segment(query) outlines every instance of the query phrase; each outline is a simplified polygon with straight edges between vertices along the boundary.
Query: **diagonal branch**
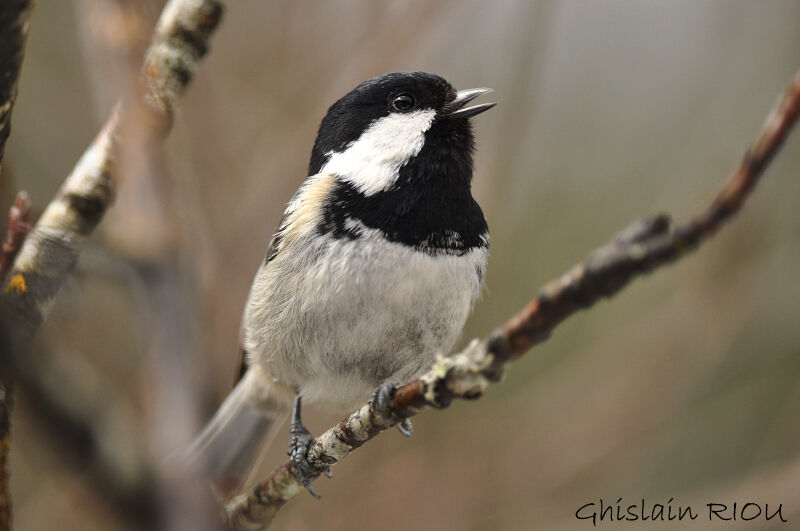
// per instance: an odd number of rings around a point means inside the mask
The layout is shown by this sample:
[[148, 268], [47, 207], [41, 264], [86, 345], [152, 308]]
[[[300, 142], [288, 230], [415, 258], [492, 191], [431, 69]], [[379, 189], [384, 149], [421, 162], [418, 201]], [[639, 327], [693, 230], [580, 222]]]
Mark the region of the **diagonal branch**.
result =
[[[659, 215], [635, 221], [615, 237], [613, 241], [591, 253], [585, 260], [545, 286], [534, 300], [485, 339], [475, 340], [463, 351], [448, 357], [439, 357], [429, 371], [419, 379], [397, 389], [390, 405], [391, 419], [374, 412], [368, 403], [317, 438], [309, 448], [308, 459], [317, 476], [384, 430], [429, 408], [446, 408], [453, 399], [477, 399], [483, 394], [490, 383], [498, 381], [506, 363], [519, 357], [532, 347], [546, 340], [556, 326], [571, 315], [617, 293], [634, 279], [685, 256], [709, 238], [740, 208], [795, 124], [800, 113], [800, 72], [798, 72], [768, 117], [759, 136], [720, 192], [704, 210], [684, 223], [672, 226], [669, 216]], [[290, 463], [286, 462], [252, 490], [232, 500], [225, 509], [229, 527], [236, 530], [258, 530], [267, 528], [279, 509], [303, 489], [293, 474]]]
[[21, 329], [15, 329], [27, 342], [47, 315], [56, 293], [73, 269], [87, 238], [94, 230], [113, 201], [116, 188], [115, 176], [118, 140], [128, 119], [140, 112], [146, 116], [150, 128], [148, 132], [156, 140], [162, 140], [171, 128], [174, 106], [188, 84], [200, 60], [207, 51], [207, 43], [222, 16], [221, 2], [214, 0], [171, 0], [165, 7], [159, 20], [143, 69], [143, 101], [129, 101], [117, 106], [98, 135], [82, 157], [56, 196], [47, 207], [26, 240], [15, 262], [10, 278], [25, 279], [26, 291], [12, 289], [4, 303], [22, 316], [19, 322]]
[[[121, 144], [133, 139], [153, 149], [163, 141], [171, 128], [176, 103], [191, 80], [200, 60], [207, 52], [209, 40], [222, 17], [222, 0], [169, 0], [162, 11], [144, 61], [140, 86], [116, 106], [100, 131], [26, 238], [3, 287], [0, 303], [2, 326], [0, 333], [0, 367], [3, 380], [13, 379], [30, 403], [31, 408], [55, 435], [52, 439], [66, 457], [63, 461], [76, 467], [132, 527], [155, 528], [165, 504], [155, 499], [162, 494], [155, 486], [156, 468], [143, 457], [134, 472], [130, 460], [111, 455], [104, 426], [91, 412], [65, 404], [45, 381], [46, 367], [35, 367], [27, 355], [31, 339], [47, 315], [59, 290], [73, 270], [87, 240], [111, 205], [116, 191]], [[138, 448], [145, 454], [144, 444]]]

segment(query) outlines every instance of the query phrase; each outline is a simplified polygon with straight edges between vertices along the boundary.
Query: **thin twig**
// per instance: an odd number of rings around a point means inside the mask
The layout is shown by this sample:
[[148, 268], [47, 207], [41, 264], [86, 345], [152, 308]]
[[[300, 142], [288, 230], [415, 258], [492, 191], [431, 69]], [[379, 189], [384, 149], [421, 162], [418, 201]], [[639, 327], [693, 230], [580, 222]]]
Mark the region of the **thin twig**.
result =
[[[368, 403], [317, 438], [309, 449], [308, 460], [317, 476], [384, 430], [429, 408], [446, 408], [453, 399], [475, 399], [482, 396], [489, 384], [498, 381], [507, 362], [518, 358], [533, 346], [546, 340], [557, 325], [571, 315], [617, 293], [633, 279], [685, 256], [707, 239], [728, 219], [737, 212], [790, 132], [800, 113], [800, 72], [798, 72], [768, 117], [758, 138], [746, 153], [740, 165], [708, 207], [686, 222], [672, 227], [669, 216], [661, 215], [637, 220], [616, 236], [612, 242], [596, 250], [585, 260], [543, 288], [536, 299], [482, 341], [474, 340], [465, 350], [448, 357], [439, 357], [429, 372], [420, 378], [397, 389], [390, 406], [391, 418], [385, 418], [373, 410]], [[304, 489], [293, 475], [290, 463], [286, 462], [252, 490], [232, 500], [225, 509], [229, 527], [236, 530], [259, 530], [268, 528], [279, 508]]]

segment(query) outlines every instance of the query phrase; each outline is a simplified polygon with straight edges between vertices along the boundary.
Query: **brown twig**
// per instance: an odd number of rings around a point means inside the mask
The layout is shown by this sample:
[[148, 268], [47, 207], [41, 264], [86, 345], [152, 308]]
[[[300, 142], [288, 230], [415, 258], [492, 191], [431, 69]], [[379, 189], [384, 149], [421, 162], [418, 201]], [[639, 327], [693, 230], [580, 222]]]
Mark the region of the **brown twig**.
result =
[[[800, 113], [800, 72], [798, 72], [768, 117], [759, 137], [746, 153], [741, 163], [709, 206], [684, 223], [672, 227], [669, 216], [661, 215], [637, 220], [616, 236], [612, 242], [592, 252], [589, 257], [543, 288], [535, 300], [482, 341], [475, 340], [465, 350], [448, 357], [439, 357], [430, 371], [420, 378], [397, 389], [391, 403], [391, 418], [385, 418], [373, 410], [368, 403], [317, 438], [309, 449], [308, 460], [318, 475], [387, 428], [428, 408], [446, 408], [453, 399], [473, 399], [481, 397], [489, 384], [498, 380], [506, 363], [519, 357], [532, 347], [546, 340], [557, 325], [571, 315], [617, 293], [632, 280], [686, 255], [707, 239], [740, 208], [795, 124]], [[291, 464], [287, 461], [250, 492], [237, 497], [227, 505], [226, 514], [229, 527], [236, 530], [258, 530], [267, 528], [279, 509], [303, 489], [291, 471]]]

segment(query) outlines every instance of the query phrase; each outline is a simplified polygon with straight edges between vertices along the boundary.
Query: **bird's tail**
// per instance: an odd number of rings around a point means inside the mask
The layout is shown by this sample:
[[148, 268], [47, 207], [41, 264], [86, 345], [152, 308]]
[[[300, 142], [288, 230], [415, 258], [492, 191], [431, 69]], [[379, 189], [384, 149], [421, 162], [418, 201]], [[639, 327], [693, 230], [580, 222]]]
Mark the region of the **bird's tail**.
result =
[[267, 377], [259, 367], [253, 366], [248, 369], [188, 451], [188, 460], [202, 472], [204, 476], [211, 480], [220, 496], [227, 498], [241, 491], [249, 477], [253, 472], [287, 415], [291, 401], [291, 393]]

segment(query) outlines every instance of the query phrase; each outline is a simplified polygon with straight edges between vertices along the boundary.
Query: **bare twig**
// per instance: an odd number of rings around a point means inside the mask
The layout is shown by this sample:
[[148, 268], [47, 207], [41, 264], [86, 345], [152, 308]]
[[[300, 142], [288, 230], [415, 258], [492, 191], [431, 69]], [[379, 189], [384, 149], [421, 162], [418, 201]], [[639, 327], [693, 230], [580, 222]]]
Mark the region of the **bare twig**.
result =
[[12, 377], [32, 403], [32, 410], [38, 412], [50, 427], [61, 435], [52, 438], [54, 442], [62, 445], [65, 455], [78, 454], [79, 459], [65, 461], [87, 471], [88, 479], [116, 508], [129, 524], [154, 529], [157, 516], [152, 486], [154, 466], [150, 466], [133, 474], [137, 483], [122, 485], [121, 478], [131, 478], [127, 463], [114, 463], [104, 452], [102, 430], [89, 412], [67, 408], [53, 397], [26, 355], [32, 337], [47, 315], [57, 293], [73, 269], [86, 241], [113, 202], [119, 161], [119, 138], [128, 135], [131, 123], [138, 128], [136, 134], [146, 137], [149, 147], [157, 147], [170, 130], [177, 101], [190, 81], [200, 60], [206, 53], [209, 39], [222, 17], [222, 0], [170, 0], [163, 9], [142, 69], [142, 85], [116, 106], [103, 127], [39, 219], [22, 246], [4, 287], [2, 298], [2, 366], [4, 378]]
[[[428, 408], [446, 408], [453, 399], [474, 399], [482, 396], [489, 384], [498, 381], [506, 363], [519, 357], [533, 346], [546, 340], [557, 325], [571, 315], [617, 293], [633, 279], [684, 256], [708, 238], [728, 219], [737, 212], [786, 138], [800, 114], [800, 73], [799, 71], [768, 117], [759, 137], [746, 153], [741, 163], [709, 206], [684, 223], [672, 227], [669, 216], [661, 215], [637, 220], [616, 236], [612, 242], [594, 251], [588, 258], [542, 289], [536, 299], [482, 341], [474, 340], [465, 350], [448, 357], [439, 357], [430, 371], [420, 378], [397, 389], [391, 404], [391, 418], [385, 418], [373, 410], [368, 403], [317, 438], [310, 447], [307, 459], [318, 475], [384, 430]], [[292, 473], [290, 463], [286, 462], [252, 490], [232, 500], [225, 509], [229, 526], [236, 530], [258, 530], [267, 528], [279, 509], [303, 489]]]

